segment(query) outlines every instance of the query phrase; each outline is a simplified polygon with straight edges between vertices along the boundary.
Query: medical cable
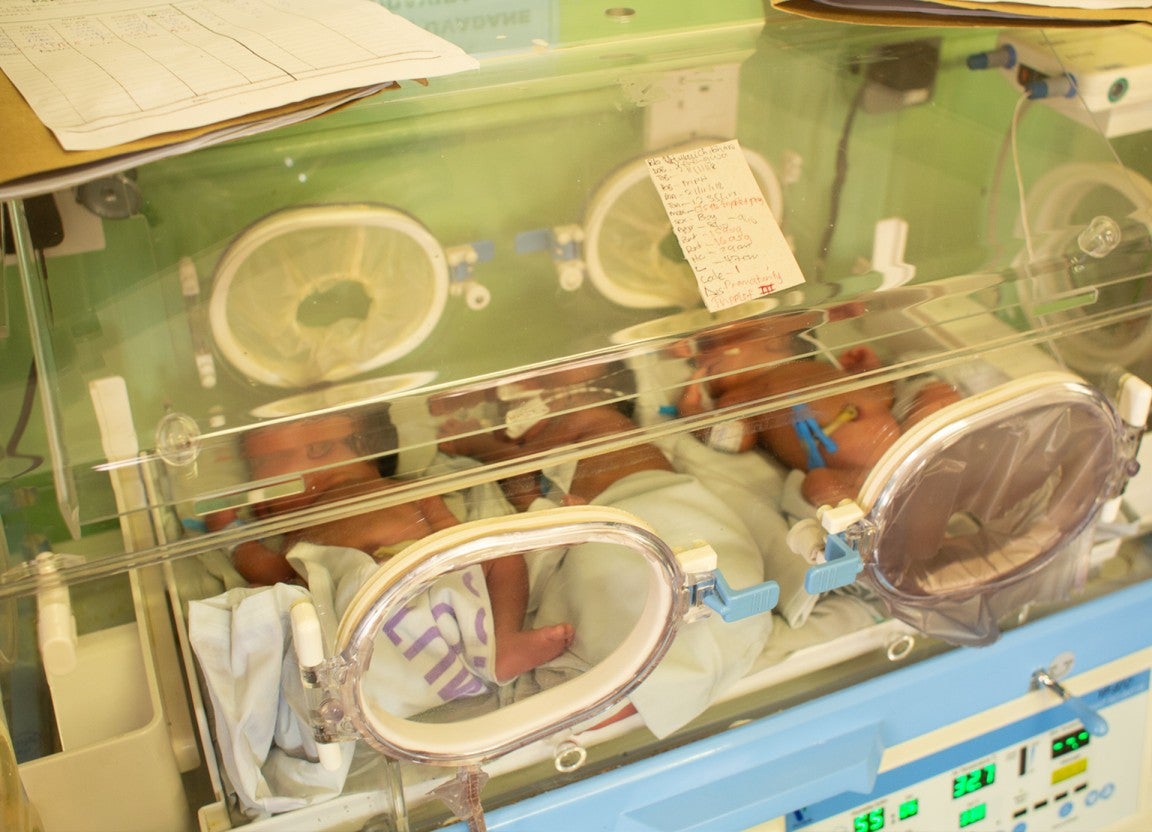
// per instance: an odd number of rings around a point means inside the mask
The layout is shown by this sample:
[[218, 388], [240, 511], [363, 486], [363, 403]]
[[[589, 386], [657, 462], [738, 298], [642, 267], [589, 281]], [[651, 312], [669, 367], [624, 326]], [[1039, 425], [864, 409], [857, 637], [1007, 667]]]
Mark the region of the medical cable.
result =
[[1030, 95], [1026, 93], [1018, 99], [1013, 112], [1010, 129], [1012, 155], [1017, 188], [1021, 223], [1025, 246], [1029, 260], [1033, 262], [1035, 258], [1026, 203], [1026, 198], [1019, 156], [1018, 135], [1018, 125], [1024, 108], [1031, 100]]
[[35, 400], [37, 384], [37, 373], [35, 360], [29, 362], [29, 369], [23, 398], [16, 422], [4, 449], [4, 457], [10, 459], [20, 459], [28, 461], [28, 467], [17, 473], [9, 475], [5, 479], [9, 481], [15, 479], [36, 469], [44, 462], [43, 455], [22, 453], [17, 450], [29, 423], [32, 409]]
[[829, 215], [820, 244], [817, 250], [816, 273], [817, 280], [823, 277], [831, 244], [836, 230], [842, 192], [847, 175], [848, 161], [848, 147], [851, 130], [862, 103], [865, 85], [860, 85], [849, 108], [838, 143], [835, 174], [830, 191], [830, 200]]

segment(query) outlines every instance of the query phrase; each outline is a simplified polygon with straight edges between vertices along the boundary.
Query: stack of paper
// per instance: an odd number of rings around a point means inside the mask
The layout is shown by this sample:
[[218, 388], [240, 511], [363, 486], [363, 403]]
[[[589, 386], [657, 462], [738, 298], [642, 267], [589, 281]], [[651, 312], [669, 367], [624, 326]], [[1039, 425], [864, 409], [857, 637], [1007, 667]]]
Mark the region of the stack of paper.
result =
[[803, 16], [845, 22], [882, 25], [921, 26], [1008, 26], [1051, 27], [1105, 25], [1121, 23], [1152, 23], [1152, 0], [993, 0], [770, 0], [773, 8]]
[[458, 48], [368, 0], [56, 0], [8, 0], [0, 5], [0, 110], [5, 115], [0, 148], [0, 199], [40, 193], [164, 156], [308, 118], [409, 79], [423, 79], [475, 68], [478, 63]]

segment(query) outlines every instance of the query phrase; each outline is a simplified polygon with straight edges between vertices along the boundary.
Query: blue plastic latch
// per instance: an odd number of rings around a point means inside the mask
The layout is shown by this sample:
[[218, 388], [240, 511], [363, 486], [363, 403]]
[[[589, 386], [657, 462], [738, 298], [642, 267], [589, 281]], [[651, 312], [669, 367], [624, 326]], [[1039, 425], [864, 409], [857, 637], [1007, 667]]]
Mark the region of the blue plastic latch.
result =
[[581, 229], [577, 226], [561, 226], [554, 228], [542, 228], [519, 232], [514, 238], [514, 248], [517, 254], [523, 255], [547, 250], [554, 260], [562, 262], [580, 258], [582, 253], [583, 239]]
[[478, 240], [471, 244], [477, 255], [477, 262], [489, 262], [495, 257], [495, 243], [491, 240]]
[[448, 254], [449, 278], [452, 283], [461, 284], [466, 283], [472, 279], [475, 264], [491, 261], [495, 254], [495, 243], [490, 240], [480, 240], [454, 247]]
[[825, 561], [810, 568], [805, 577], [805, 590], [812, 595], [820, 594], [853, 583], [863, 568], [861, 556], [847, 541], [844, 532], [827, 536], [825, 544]]
[[739, 620], [772, 610], [778, 603], [780, 591], [779, 586], [775, 581], [768, 581], [740, 590], [733, 590], [719, 570], [714, 572], [715, 586], [714, 591], [703, 598], [703, 602], [710, 608], [720, 614], [724, 621], [731, 622]]
[[527, 254], [550, 249], [552, 240], [551, 230], [547, 228], [540, 228], [518, 233], [514, 240], [514, 249], [517, 254]]

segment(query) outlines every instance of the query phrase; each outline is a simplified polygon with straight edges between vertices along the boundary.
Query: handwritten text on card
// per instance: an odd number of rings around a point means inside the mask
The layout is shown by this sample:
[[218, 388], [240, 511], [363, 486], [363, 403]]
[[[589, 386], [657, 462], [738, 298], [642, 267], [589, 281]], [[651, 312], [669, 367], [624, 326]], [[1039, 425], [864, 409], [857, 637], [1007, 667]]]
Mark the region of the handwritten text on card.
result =
[[732, 141], [647, 158], [648, 167], [682, 250], [697, 279], [707, 309], [714, 312], [802, 283], [804, 278], [737, 141]]

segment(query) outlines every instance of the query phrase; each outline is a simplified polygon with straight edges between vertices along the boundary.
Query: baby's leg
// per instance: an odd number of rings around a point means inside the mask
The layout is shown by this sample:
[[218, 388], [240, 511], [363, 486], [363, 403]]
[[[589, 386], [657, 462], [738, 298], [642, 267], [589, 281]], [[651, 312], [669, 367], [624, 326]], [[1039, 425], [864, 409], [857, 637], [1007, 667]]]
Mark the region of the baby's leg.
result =
[[805, 499], [814, 506], [838, 505], [841, 501], [858, 497], [860, 489], [869, 472], [866, 468], [836, 469], [823, 467], [813, 469], [807, 473], [801, 487], [801, 492]]
[[532, 630], [524, 630], [524, 617], [527, 609], [528, 587], [527, 567], [522, 555], [512, 555], [489, 561], [484, 564], [485, 577], [492, 608], [496, 659], [495, 677], [498, 682], [506, 682], [560, 655], [572, 643], [574, 632], [570, 624], [559, 624]]

